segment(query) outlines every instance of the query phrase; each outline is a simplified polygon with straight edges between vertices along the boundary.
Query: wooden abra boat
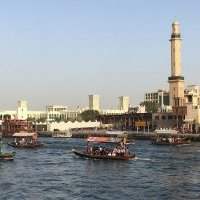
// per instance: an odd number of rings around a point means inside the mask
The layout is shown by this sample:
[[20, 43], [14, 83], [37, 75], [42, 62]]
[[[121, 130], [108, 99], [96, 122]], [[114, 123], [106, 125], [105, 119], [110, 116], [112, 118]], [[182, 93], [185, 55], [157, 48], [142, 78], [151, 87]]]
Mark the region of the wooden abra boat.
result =
[[0, 161], [10, 161], [14, 160], [15, 152], [9, 153], [2, 153], [1, 151], [0, 156]]
[[179, 136], [177, 131], [176, 130], [166, 129], [161, 129], [157, 131], [155, 131], [157, 134], [155, 138], [153, 139], [152, 144], [161, 145], [181, 145], [190, 144], [191, 142], [192, 141], [185, 139], [187, 138], [181, 137]]
[[[135, 158], [136, 157], [135, 153], [130, 153], [128, 150], [128, 149], [125, 138], [120, 138], [102, 137], [89, 137], [87, 140], [87, 144], [86, 149], [82, 151], [80, 150], [73, 149], [72, 151], [74, 154], [79, 156], [82, 157], [94, 159], [113, 160], [130, 160]], [[93, 144], [104, 144], [102, 143], [106, 144], [105, 143], [109, 144], [114, 143], [116, 147], [112, 148], [104, 147], [99, 145], [97, 146]]]
[[44, 144], [40, 143], [37, 139], [37, 133], [33, 132], [33, 133], [24, 132], [21, 132], [13, 134], [14, 140], [13, 142], [9, 143], [8, 144], [8, 145], [13, 147], [16, 148], [38, 148], [44, 146]]
[[21, 144], [13, 142], [9, 143], [8, 144], [8, 145], [13, 147], [16, 148], [37, 148], [45, 146], [43, 145], [45, 144], [40, 143], [40, 142], [29, 144], [30, 143], [25, 144]]
[[73, 150], [74, 154], [78, 155], [78, 156], [87, 158], [96, 159], [112, 160], [130, 160], [135, 158], [135, 154], [132, 154], [120, 156], [114, 155], [116, 156], [108, 155], [94, 155], [90, 153], [82, 151], [80, 151], [73, 149], [72, 152]]
[[2, 151], [2, 141], [0, 137], [0, 161], [10, 161], [14, 159], [15, 153], [16, 152], [6, 153], [8, 152], [4, 153]]
[[183, 145], [190, 144], [190, 141], [179, 141], [175, 142], [161, 141], [153, 141], [152, 144], [161, 145]]
[[162, 145], [183, 145], [192, 143], [190, 141], [183, 138], [172, 137], [168, 137], [168, 138], [163, 137], [161, 138], [157, 138], [151, 142], [153, 143], [151, 144]]

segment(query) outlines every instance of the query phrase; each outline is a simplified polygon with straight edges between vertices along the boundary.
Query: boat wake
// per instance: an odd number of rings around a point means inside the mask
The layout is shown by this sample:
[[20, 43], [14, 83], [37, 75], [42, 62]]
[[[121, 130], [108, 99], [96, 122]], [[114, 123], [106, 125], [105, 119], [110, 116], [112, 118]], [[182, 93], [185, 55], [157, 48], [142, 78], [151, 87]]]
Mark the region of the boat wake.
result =
[[189, 143], [187, 144], [182, 144], [176, 145], [177, 147], [188, 146], [192, 144]]
[[135, 157], [134, 160], [149, 161], [153, 161], [153, 160], [149, 158], [145, 158]]

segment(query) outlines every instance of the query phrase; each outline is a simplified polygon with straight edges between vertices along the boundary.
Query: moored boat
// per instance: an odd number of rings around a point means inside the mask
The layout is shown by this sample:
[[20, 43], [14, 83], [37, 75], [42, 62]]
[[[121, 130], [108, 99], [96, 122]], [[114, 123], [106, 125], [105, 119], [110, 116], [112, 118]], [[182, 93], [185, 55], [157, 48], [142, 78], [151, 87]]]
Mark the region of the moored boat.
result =
[[72, 132], [69, 130], [67, 130], [62, 132], [60, 131], [55, 131], [52, 133], [52, 137], [55, 138], [71, 138], [72, 136]]
[[189, 144], [192, 142], [186, 138], [182, 137], [180, 137], [180, 136], [176, 130], [168, 129], [160, 129], [155, 131], [156, 135], [156, 137], [152, 140], [152, 144], [161, 145], [184, 145]]
[[183, 138], [171, 136], [172, 137], [157, 137], [154, 141], [153, 139], [152, 144], [161, 145], [184, 145], [192, 143], [189, 141], [191, 140], [187, 140]]
[[[72, 150], [74, 154], [79, 156], [82, 157], [93, 159], [113, 160], [130, 160], [135, 158], [136, 157], [135, 153], [133, 153], [129, 152], [126, 142], [126, 138], [120, 138], [102, 137], [89, 137], [87, 140], [87, 144], [86, 149], [82, 150], [72, 149], [74, 150]], [[109, 146], [110, 147], [101, 145], [104, 144], [114, 144], [115, 146], [114, 148]]]
[[167, 129], [169, 128], [159, 128], [161, 129], [156, 129], [154, 132], [157, 134], [178, 134], [178, 131], [174, 129], [169, 129], [171, 128]]

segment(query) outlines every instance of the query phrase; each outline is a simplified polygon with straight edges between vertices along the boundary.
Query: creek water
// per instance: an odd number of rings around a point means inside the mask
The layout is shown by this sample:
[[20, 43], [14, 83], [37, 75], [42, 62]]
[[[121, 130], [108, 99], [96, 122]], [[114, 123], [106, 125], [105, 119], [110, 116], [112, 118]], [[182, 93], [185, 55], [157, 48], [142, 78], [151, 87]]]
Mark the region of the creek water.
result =
[[138, 141], [133, 145], [129, 145], [129, 150], [135, 152], [137, 156], [136, 160], [126, 161], [93, 160], [80, 158], [74, 155], [71, 150], [76, 147], [80, 148], [84, 147], [85, 143], [84, 139], [69, 139], [39, 138], [44, 143], [46, 147], [34, 150], [30, 149], [14, 149], [5, 145], [3, 150], [10, 151], [16, 151], [16, 156], [14, 161], [5, 162], [0, 162], [0, 200], [22, 200], [55, 199], [80, 200], [84, 199], [89, 200], [109, 200], [120, 199], [124, 200], [141, 199], [172, 199], [177, 200], [190, 199], [200, 199], [200, 143], [194, 143], [184, 146], [162, 146], [152, 145], [150, 141]]

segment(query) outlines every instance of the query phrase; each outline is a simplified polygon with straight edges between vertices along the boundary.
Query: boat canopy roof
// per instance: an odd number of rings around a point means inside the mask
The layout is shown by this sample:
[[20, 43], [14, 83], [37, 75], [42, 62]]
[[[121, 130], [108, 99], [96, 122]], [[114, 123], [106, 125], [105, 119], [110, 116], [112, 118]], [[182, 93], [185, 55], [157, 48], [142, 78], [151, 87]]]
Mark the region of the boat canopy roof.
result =
[[104, 143], [118, 143], [122, 141], [122, 138], [118, 138], [108, 137], [88, 137], [87, 140], [89, 142]]
[[35, 132], [30, 132], [32, 133], [26, 132], [18, 132], [20, 133], [15, 133], [14, 132], [13, 137], [33, 137], [37, 136], [37, 133]]

